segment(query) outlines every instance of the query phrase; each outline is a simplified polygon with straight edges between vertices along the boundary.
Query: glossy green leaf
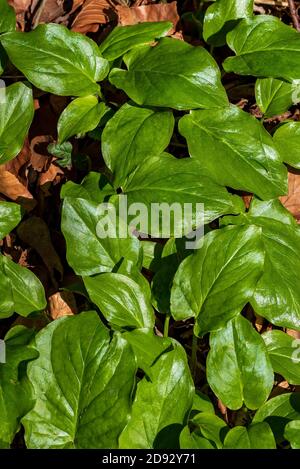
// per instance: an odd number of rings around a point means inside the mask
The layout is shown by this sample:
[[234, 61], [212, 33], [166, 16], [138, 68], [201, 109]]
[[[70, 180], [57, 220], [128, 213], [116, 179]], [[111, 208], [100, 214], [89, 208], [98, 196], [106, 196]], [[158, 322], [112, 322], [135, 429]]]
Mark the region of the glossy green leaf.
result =
[[214, 414], [215, 413], [213, 404], [212, 403], [207, 395], [199, 391], [196, 391], [194, 397], [192, 411], [199, 412], [209, 412]]
[[248, 433], [246, 428], [241, 426], [237, 426], [235, 427], [230, 429], [230, 430], [227, 434], [224, 440], [224, 449], [251, 449], [250, 439], [249, 438]]
[[20, 420], [30, 409], [34, 405], [32, 388], [26, 376], [25, 369], [25, 363], [37, 357], [37, 353], [33, 348], [27, 347], [34, 334], [34, 332], [22, 326], [15, 326], [9, 330], [5, 338], [5, 363], [0, 363], [0, 448], [9, 448], [15, 435], [20, 427]]
[[207, 332], [217, 330], [223, 327], [226, 323], [240, 312], [252, 296], [263, 269], [264, 257], [261, 240], [261, 230], [254, 226], [248, 227], [233, 227], [211, 232], [204, 236], [203, 245], [190, 256], [182, 262], [174, 278], [171, 296], [171, 309], [173, 317], [178, 321], [196, 315], [196, 333], [202, 336]]
[[149, 240], [143, 240], [142, 239], [141, 244], [143, 255], [143, 260], [142, 264], [144, 268], [149, 270], [152, 272], [157, 272], [160, 267], [161, 263], [161, 258], [163, 247], [163, 245], [157, 242], [156, 242]]
[[58, 142], [63, 143], [71, 137], [75, 135], [85, 133], [94, 129], [99, 123], [102, 117], [108, 109], [103, 102], [99, 102], [96, 96], [91, 95], [74, 99], [63, 111], [58, 121]]
[[45, 91], [59, 95], [68, 96], [84, 96], [99, 92], [99, 86], [97, 82], [103, 80], [109, 71], [108, 62], [100, 54], [96, 43], [82, 34], [73, 32], [61, 25], [55, 24], [42, 24], [29, 33], [18, 32], [8, 33], [1, 36], [0, 40], [11, 61], [26, 77], [32, 83], [37, 87]]
[[226, 42], [226, 34], [236, 26], [237, 21], [243, 18], [251, 17], [253, 14], [253, 0], [218, 0], [210, 6], [209, 6], [205, 13], [203, 33], [204, 40], [209, 43], [216, 45], [224, 45]]
[[172, 22], [145, 22], [127, 26], [117, 26], [100, 45], [99, 48], [102, 56], [111, 61], [121, 56], [131, 49], [152, 42], [156, 39], [165, 36], [172, 27]]
[[0, 165], [12, 159], [18, 154], [22, 147], [33, 118], [34, 112], [32, 92], [31, 88], [20, 82], [19, 83], [15, 83], [5, 88], [5, 97], [4, 102], [1, 102], [0, 125]]
[[224, 405], [233, 410], [237, 410], [241, 408], [243, 403], [250, 409], [256, 409], [262, 405], [267, 399], [272, 389], [274, 378], [272, 366], [268, 354], [266, 346], [262, 338], [256, 331], [248, 320], [240, 315], [231, 321], [222, 330], [210, 334], [210, 350], [207, 360], [207, 379], [209, 384], [213, 391], [223, 403]]
[[96, 276], [84, 278], [84, 283], [91, 299], [93, 303], [97, 305], [104, 316], [111, 324], [123, 328], [150, 328], [154, 326], [154, 314], [150, 300], [150, 290], [147, 297], [140, 286], [131, 278], [118, 273], [104, 273]]
[[243, 75], [252, 75], [260, 77], [267, 77], [280, 78], [292, 82], [299, 79], [300, 73], [300, 35], [296, 30], [284, 23], [274, 16], [259, 15], [249, 19], [245, 19], [232, 31], [227, 36], [227, 42], [230, 48], [235, 52], [236, 56], [227, 58], [224, 63], [223, 66], [227, 72], [232, 72]]
[[216, 182], [229, 187], [254, 193], [263, 199], [269, 199], [280, 195], [284, 195], [287, 191], [287, 170], [281, 162], [281, 158], [271, 137], [261, 124], [252, 116], [235, 106], [219, 110], [194, 111], [182, 118], [179, 123], [180, 133], [187, 139], [190, 155], [199, 161], [201, 165]]
[[0, 9], [1, 13], [0, 22], [0, 33], [6, 33], [6, 32], [15, 30], [16, 26], [16, 15], [14, 9], [9, 5], [7, 0], [0, 0]]
[[[169, 237], [175, 234], [181, 236], [190, 232], [193, 226], [198, 227], [213, 220], [226, 213], [239, 213], [243, 210], [240, 203], [240, 198], [230, 195], [225, 188], [211, 180], [198, 162], [189, 158], [177, 159], [167, 153], [148, 159], [135, 170], [122, 187], [124, 193], [127, 197], [128, 206], [135, 203], [143, 204], [147, 209], [147, 213], [141, 212], [141, 219], [146, 221], [143, 227], [138, 227], [138, 231], [150, 234], [155, 237]], [[191, 215], [183, 210], [184, 204], [192, 204]], [[174, 210], [172, 204], [179, 204], [179, 212]], [[153, 222], [150, 214], [156, 210]], [[163, 211], [170, 210], [170, 218]], [[196, 203], [205, 205], [197, 208]], [[136, 214], [140, 211], [139, 204]], [[155, 224], [155, 218], [159, 219]], [[167, 225], [170, 220], [170, 227]], [[198, 211], [201, 216], [197, 216]], [[165, 203], [161, 206], [156, 205]]]
[[293, 393], [287, 393], [275, 397], [266, 402], [256, 413], [252, 422], [252, 423], [267, 422], [270, 426], [275, 436], [276, 440], [281, 441], [283, 438], [284, 430], [287, 423], [292, 420], [300, 420], [300, 393], [295, 392]]
[[86, 312], [75, 316], [62, 318], [51, 323], [37, 335], [35, 345], [40, 355], [28, 368], [28, 376], [34, 388], [36, 399], [35, 406], [22, 421], [25, 428], [26, 444], [28, 448], [117, 448], [118, 438], [130, 415], [131, 395], [133, 389], [136, 369], [135, 359], [132, 350], [125, 340], [117, 333], [110, 342], [109, 330], [103, 325], [95, 312]]
[[155, 447], [156, 440], [159, 440], [159, 434], [163, 431], [167, 431], [172, 425], [179, 424], [184, 424], [187, 415], [192, 405], [194, 390], [193, 383], [188, 366], [186, 354], [182, 347], [178, 344], [174, 345], [174, 349], [164, 353], [155, 362], [151, 368], [152, 381], [146, 376], [138, 383], [135, 397], [132, 408], [131, 419], [123, 431], [120, 437], [120, 448], [131, 449], [144, 448], [149, 449]]
[[[74, 198], [66, 197], [64, 200], [62, 214], [62, 231], [66, 240], [67, 246], [67, 259], [69, 264], [78, 275], [87, 276], [104, 272], [111, 272], [118, 262], [125, 257], [136, 263], [138, 262], [140, 248], [138, 239], [134, 237], [118, 237], [118, 232], [113, 233], [106, 231], [107, 223], [116, 229], [116, 220], [109, 214], [103, 213], [96, 202], [80, 198]], [[107, 237], [98, 236], [99, 232], [98, 229], [103, 230]], [[112, 233], [116, 237], [109, 237]]]
[[185, 426], [181, 432], [180, 437], [180, 449], [215, 449], [215, 447], [212, 442], [208, 439], [203, 437], [200, 432], [194, 431], [190, 432], [189, 426]]
[[12, 229], [18, 225], [22, 218], [22, 211], [21, 206], [11, 202], [0, 201], [0, 239], [3, 239], [6, 235], [10, 233]]
[[101, 203], [107, 200], [111, 195], [115, 194], [115, 190], [109, 182], [105, 175], [100, 173], [91, 171], [85, 177], [82, 181], [81, 184], [77, 184], [71, 181], [69, 181], [62, 186], [61, 193], [61, 198], [63, 199], [67, 197], [72, 198], [77, 198], [84, 199], [96, 202]]
[[33, 312], [43, 310], [46, 306], [46, 300], [43, 286], [39, 280], [30, 270], [15, 263], [7, 257], [0, 255], [0, 318], [10, 317], [15, 312], [23, 316], [27, 316]]
[[247, 428], [239, 426], [232, 428], [227, 434], [224, 441], [224, 449], [276, 449], [276, 443], [271, 428], [266, 422], [262, 422], [251, 425]]
[[71, 169], [72, 165], [72, 152], [73, 148], [71, 143], [69, 142], [65, 142], [61, 144], [57, 143], [52, 143], [48, 145], [47, 149], [49, 153], [57, 158], [57, 164], [62, 167], [65, 168]]
[[290, 384], [300, 385], [300, 351], [299, 353], [300, 346], [298, 340], [283, 332], [278, 330], [274, 330], [264, 333], [262, 336], [266, 344], [274, 372], [278, 373], [284, 377]]
[[300, 422], [299, 420], [295, 420], [288, 423], [285, 428], [284, 433], [285, 438], [291, 443], [292, 450], [293, 449], [300, 449]]
[[174, 119], [173, 114], [169, 111], [157, 111], [147, 108], [142, 108], [125, 103], [108, 122], [102, 134], [102, 153], [107, 166], [112, 172], [114, 176], [114, 184], [116, 188], [124, 183], [131, 172], [140, 164], [144, 162], [146, 158], [159, 155], [165, 150], [169, 143], [173, 132], [174, 124]]
[[144, 371], [151, 379], [155, 379], [155, 375], [152, 376], [153, 372], [155, 369], [151, 367], [160, 356], [169, 349], [172, 349], [172, 339], [168, 338], [164, 338], [154, 335], [153, 329], [135, 329], [131, 331], [125, 332], [122, 335], [130, 344], [134, 352], [136, 359], [138, 368]]
[[191, 421], [194, 428], [194, 433], [199, 436], [208, 439], [216, 448], [221, 449], [223, 446], [223, 441], [229, 429], [224, 421], [220, 418], [213, 414], [209, 412], [201, 412], [194, 417]]
[[293, 100], [293, 96], [294, 88], [291, 84], [278, 79], [270, 78], [264, 78], [262, 79], [257, 79], [255, 86], [255, 93], [256, 101], [259, 107], [265, 118], [269, 118], [276, 115], [280, 115], [287, 111], [291, 105], [296, 103]]
[[274, 134], [274, 141], [278, 148], [280, 152], [283, 161], [296, 169], [300, 169], [300, 122], [287, 122], [278, 128]]
[[170, 38], [163, 38], [156, 47], [148, 46], [140, 47], [129, 52], [124, 58], [128, 70], [112, 69], [109, 78], [110, 82], [118, 88], [123, 89], [132, 100], [141, 105], [168, 107], [183, 110], [187, 109], [220, 107], [228, 104], [227, 96], [220, 79], [220, 72], [216, 63], [207, 51], [201, 47], [194, 47], [185, 42]]

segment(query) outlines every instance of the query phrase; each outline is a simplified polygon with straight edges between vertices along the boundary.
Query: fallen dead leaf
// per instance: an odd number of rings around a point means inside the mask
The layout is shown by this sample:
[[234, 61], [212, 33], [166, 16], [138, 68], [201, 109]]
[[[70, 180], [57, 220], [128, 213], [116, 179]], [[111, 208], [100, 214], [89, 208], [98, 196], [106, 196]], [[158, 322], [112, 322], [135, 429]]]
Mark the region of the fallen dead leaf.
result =
[[288, 382], [286, 380], [282, 380], [284, 381], [279, 382], [273, 389], [270, 395], [270, 399], [277, 396], [285, 393], [289, 391], [290, 386]]
[[83, 4], [81, 9], [72, 24], [72, 31], [80, 32], [84, 34], [88, 32], [97, 32], [100, 24], [104, 24], [108, 22], [115, 17], [114, 6], [110, 0], [86, 0]]
[[[51, 158], [48, 154], [46, 148], [49, 143], [53, 142], [52, 136], [48, 135], [44, 135], [40, 136], [37, 136], [32, 139], [30, 145], [31, 155], [30, 159], [30, 163], [34, 170], [40, 172], [44, 171], [48, 169]], [[39, 151], [43, 151], [43, 153], [38, 151], [39, 148], [43, 148]]]
[[174, 2], [163, 4], [156, 4], [137, 6], [133, 7], [123, 6], [117, 6], [116, 8], [118, 16], [118, 23], [123, 26], [136, 24], [143, 22], [148, 22], [171, 21], [173, 24], [173, 28], [169, 31], [168, 35], [173, 35], [175, 32], [180, 19], [177, 10], [177, 1], [172, 1]]
[[[55, 185], [59, 183], [61, 179], [64, 175], [64, 173], [62, 169], [52, 163], [51, 163], [47, 171], [40, 174], [38, 180], [38, 184], [45, 194], [46, 196], [50, 194], [49, 189], [52, 183]], [[54, 157], [52, 161], [56, 160], [54, 159]]]
[[48, 300], [49, 308], [49, 312], [52, 319], [54, 320], [64, 316], [68, 316], [73, 315], [77, 313], [77, 307], [75, 297], [73, 293], [68, 291], [64, 291], [60, 292], [57, 292], [50, 296]]
[[300, 171], [293, 170], [289, 171], [288, 180], [288, 184], [289, 190], [288, 195], [280, 198], [280, 200], [285, 207], [291, 212], [296, 219], [298, 224], [300, 221]]
[[36, 206], [36, 202], [32, 195], [28, 190], [19, 180], [16, 176], [9, 171], [5, 169], [5, 165], [0, 165], [0, 192], [8, 198], [20, 204], [26, 210], [30, 211]]
[[296, 339], [300, 339], [300, 331], [298, 331], [290, 329], [286, 329], [286, 333], [291, 336], [295, 338]]
[[44, 220], [38, 217], [32, 216], [20, 224], [17, 230], [17, 234], [21, 240], [33, 248], [39, 255], [48, 269], [52, 283], [55, 287], [57, 285], [57, 281], [55, 277], [55, 271], [59, 273], [61, 279], [63, 275], [63, 267], [59, 257], [52, 243], [48, 227]]

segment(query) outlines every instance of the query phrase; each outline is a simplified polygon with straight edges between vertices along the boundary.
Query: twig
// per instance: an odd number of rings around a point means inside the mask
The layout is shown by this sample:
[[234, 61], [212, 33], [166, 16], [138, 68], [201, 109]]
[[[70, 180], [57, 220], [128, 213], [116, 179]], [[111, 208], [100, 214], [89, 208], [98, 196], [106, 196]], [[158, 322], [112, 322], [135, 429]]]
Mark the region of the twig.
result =
[[288, 0], [289, 7], [292, 18], [293, 24], [296, 30], [299, 31], [300, 31], [300, 22], [296, 6], [294, 0]]

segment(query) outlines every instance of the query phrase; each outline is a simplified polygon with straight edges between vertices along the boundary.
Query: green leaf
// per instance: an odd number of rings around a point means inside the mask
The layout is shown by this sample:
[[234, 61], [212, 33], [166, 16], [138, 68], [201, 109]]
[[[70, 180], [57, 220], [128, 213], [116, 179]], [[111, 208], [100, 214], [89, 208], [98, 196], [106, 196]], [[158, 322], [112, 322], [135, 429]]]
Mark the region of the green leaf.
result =
[[194, 397], [192, 411], [203, 412], [209, 412], [214, 414], [215, 413], [213, 404], [212, 403], [207, 395], [199, 391], [196, 391]]
[[185, 426], [181, 432], [180, 437], [180, 449], [215, 449], [215, 447], [211, 441], [206, 438], [202, 437], [200, 432], [194, 431], [190, 432], [189, 426]]
[[205, 438], [209, 440], [216, 448], [221, 449], [223, 446], [223, 441], [225, 436], [229, 430], [225, 422], [220, 418], [213, 414], [209, 412], [201, 412], [194, 417], [191, 421], [194, 428], [193, 432], [197, 435]]
[[[141, 217], [145, 226], [137, 228], [140, 232], [150, 234], [155, 237], [169, 237], [175, 234], [179, 237], [190, 232], [193, 227], [198, 227], [213, 220], [226, 213], [238, 213], [242, 211], [239, 198], [228, 193], [225, 188], [211, 180], [198, 162], [190, 158], [178, 159], [168, 154], [164, 154], [148, 159], [136, 169], [122, 186], [123, 192], [127, 197], [128, 206], [135, 203], [143, 204], [147, 209], [147, 213], [142, 212]], [[184, 204], [192, 204], [191, 214], [183, 212]], [[154, 211], [158, 219], [156, 224], [151, 215]], [[177, 206], [172, 204], [179, 204], [179, 214], [174, 210]], [[204, 205], [204, 214], [201, 206], [197, 208], [196, 203]], [[170, 216], [163, 211], [170, 211]], [[133, 224], [133, 216], [129, 219]], [[200, 209], [200, 220], [198, 214]], [[170, 220], [170, 227], [167, 225]], [[137, 213], [141, 210], [137, 208]], [[165, 204], [160, 206], [156, 204]]]
[[235, 52], [236, 56], [227, 58], [223, 65], [226, 72], [232, 72], [243, 75], [252, 75], [260, 77], [270, 77], [283, 79], [292, 82], [299, 79], [300, 73], [300, 35], [296, 30], [280, 21], [280, 19], [273, 16], [259, 15], [249, 19], [243, 19], [236, 28], [227, 35], [227, 42], [230, 48]]
[[99, 102], [96, 96], [92, 95], [74, 99], [63, 111], [58, 121], [58, 142], [61, 144], [73, 136], [79, 134], [83, 134], [96, 128], [102, 117], [107, 111], [108, 107], [103, 102]]
[[99, 49], [103, 57], [111, 61], [121, 56], [131, 49], [138, 47], [145, 44], [150, 43], [159, 38], [165, 36], [172, 27], [172, 22], [144, 22], [138, 24], [126, 26], [121, 26], [115, 27], [105, 40], [100, 44]]
[[8, 234], [18, 225], [22, 218], [22, 211], [21, 206], [11, 202], [0, 201], [0, 239], [2, 239]]
[[71, 169], [72, 165], [72, 150], [73, 148], [71, 143], [69, 142], [65, 142], [61, 144], [56, 144], [52, 143], [48, 145], [47, 149], [49, 153], [58, 158], [57, 163], [60, 166], [64, 168], [65, 167], [69, 169]]
[[6, 359], [5, 363], [0, 363], [0, 448], [9, 448], [15, 435], [18, 431], [20, 427], [20, 419], [30, 410], [34, 403], [33, 398], [32, 388], [26, 376], [24, 364], [29, 361], [37, 357], [37, 351], [27, 346], [34, 335], [33, 331], [28, 329], [23, 326], [15, 326], [9, 330], [5, 338], [5, 351]]
[[300, 420], [300, 393], [294, 392], [280, 395], [273, 398], [266, 402], [256, 413], [252, 422], [252, 423], [267, 422], [270, 426], [275, 436], [276, 440], [282, 441], [285, 427], [288, 422], [294, 420]]
[[77, 198], [84, 199], [100, 203], [105, 201], [112, 195], [116, 193], [114, 189], [108, 180], [105, 175], [100, 173], [91, 171], [85, 177], [82, 181], [81, 184], [77, 184], [71, 181], [69, 181], [62, 186], [61, 193], [61, 198], [63, 199], [67, 197], [72, 198]]
[[172, 348], [172, 343], [176, 341], [169, 338], [164, 338], [154, 335], [153, 330], [144, 328], [142, 329], [137, 329], [123, 333], [122, 337], [128, 341], [134, 352], [137, 362], [137, 366], [145, 372], [152, 380], [156, 378], [153, 374], [154, 368], [151, 368], [159, 357], [161, 355], [168, 350]]
[[283, 332], [278, 330], [274, 330], [264, 333], [262, 336], [266, 344], [274, 372], [278, 373], [284, 377], [290, 384], [296, 385], [300, 385], [300, 363], [299, 342], [298, 340]]
[[163, 247], [163, 245], [157, 242], [156, 242], [149, 240], [143, 240], [142, 239], [141, 244], [143, 255], [143, 260], [142, 264], [143, 268], [144, 268], [151, 271], [152, 272], [156, 272], [159, 270], [161, 263], [161, 258]]
[[219, 69], [215, 61], [203, 47], [194, 47], [185, 42], [170, 38], [163, 38], [156, 47], [144, 46], [137, 48], [126, 54], [124, 61], [129, 71], [114, 68], [109, 75], [110, 82], [118, 88], [123, 89], [131, 99], [140, 105], [167, 107], [182, 110], [200, 108], [225, 107], [228, 103], [227, 95], [221, 83]]
[[15, 312], [23, 316], [27, 316], [33, 312], [43, 310], [46, 306], [46, 300], [43, 286], [37, 277], [29, 270], [17, 264], [16, 264], [7, 257], [0, 255], [0, 318], [10, 317]]
[[300, 449], [300, 422], [299, 420], [295, 420], [288, 423], [285, 428], [284, 432], [284, 436], [291, 444], [292, 449]]
[[171, 296], [171, 311], [175, 320], [182, 320], [196, 315], [196, 333], [202, 336], [207, 332], [217, 330], [225, 326], [228, 321], [240, 313], [243, 308], [252, 296], [263, 269], [264, 257], [261, 240], [261, 229], [254, 226], [247, 227], [232, 227], [214, 231], [205, 235], [202, 246], [182, 262], [174, 278]]
[[97, 228], [106, 229], [106, 223], [111, 224], [114, 229], [116, 220], [108, 214], [103, 216], [98, 203], [90, 200], [66, 197], [63, 202], [62, 219], [61, 227], [67, 244], [67, 259], [69, 264], [78, 275], [87, 276], [105, 272], [111, 272], [118, 263], [124, 258], [130, 259], [135, 263], [139, 262], [140, 248], [138, 239], [134, 237], [121, 238], [116, 231], [116, 237], [110, 237], [102, 238], [97, 235]]
[[136, 366], [133, 353], [129, 345], [116, 333], [110, 343], [109, 330], [102, 324], [95, 312], [86, 312], [72, 317], [65, 317], [54, 321], [37, 335], [35, 345], [40, 355], [28, 368], [28, 376], [34, 388], [36, 399], [35, 406], [22, 421], [24, 428], [27, 448], [116, 448], [118, 444], [118, 437], [126, 423], [130, 414], [131, 396], [135, 379]]
[[1, 141], [0, 148], [0, 165], [14, 158], [20, 151], [23, 145], [26, 134], [27, 134], [33, 118], [34, 112], [32, 92], [31, 87], [19, 82], [11, 85], [4, 89], [4, 102], [1, 102], [0, 125], [0, 137]]
[[209, 384], [213, 391], [223, 403], [225, 405], [232, 410], [239, 410], [244, 404], [250, 409], [256, 409], [262, 405], [267, 399], [272, 389], [274, 378], [272, 366], [268, 354], [266, 346], [262, 338], [256, 331], [248, 320], [241, 316], [238, 316], [228, 323], [226, 327], [210, 335], [210, 350], [207, 360], [207, 379]]
[[116, 188], [123, 184], [128, 176], [138, 165], [143, 163], [147, 158], [160, 155], [166, 148], [169, 144], [173, 132], [174, 124], [174, 118], [172, 112], [168, 111], [156, 111], [151, 109], [138, 107], [125, 103], [108, 122], [102, 134], [102, 153], [107, 166], [112, 172], [114, 176], [114, 185]]
[[84, 96], [99, 92], [99, 86], [97, 82], [105, 78], [109, 70], [108, 63], [100, 54], [96, 43], [82, 34], [73, 32], [61, 25], [55, 24], [41, 24], [33, 31], [24, 33], [20, 32], [7, 33], [0, 38], [2, 44], [14, 66], [20, 70], [30, 82], [40, 89], [57, 95], [68, 96]]
[[16, 15], [14, 9], [8, 4], [7, 0], [0, 0], [0, 9], [1, 13], [0, 22], [0, 33], [5, 33], [9, 31], [14, 31], [16, 27]]
[[291, 166], [295, 168], [300, 169], [300, 122], [287, 122], [279, 127], [273, 135], [274, 141], [278, 148], [280, 152], [283, 161]]
[[190, 155], [199, 161], [201, 165], [216, 182], [229, 187], [254, 193], [263, 199], [269, 199], [280, 195], [284, 195], [287, 191], [287, 170], [281, 162], [281, 158], [271, 137], [261, 124], [252, 116], [233, 105], [224, 109], [201, 111], [193, 111], [181, 119], [179, 123], [179, 131], [187, 139]]
[[154, 314], [150, 300], [150, 287], [147, 297], [144, 293], [140, 285], [128, 276], [117, 273], [104, 273], [96, 276], [84, 278], [84, 283], [86, 288], [93, 303], [97, 305], [104, 316], [112, 325], [124, 328], [150, 328], [154, 326]]
[[250, 426], [246, 429], [245, 427], [237, 426], [231, 429], [227, 434], [224, 441], [224, 449], [276, 449], [276, 443], [271, 429], [269, 425], [265, 422], [261, 422]]
[[224, 45], [226, 42], [226, 34], [236, 26], [237, 21], [243, 18], [251, 17], [253, 14], [253, 0], [218, 0], [210, 6], [209, 6], [205, 13], [203, 35], [205, 41], [216, 46]]
[[265, 118], [269, 118], [276, 115], [280, 115], [287, 111], [294, 102], [293, 97], [294, 88], [291, 84], [278, 79], [270, 78], [264, 78], [262, 79], [257, 79], [255, 85], [255, 93], [256, 101], [259, 107]]
[[149, 449], [156, 446], [156, 441], [159, 441], [159, 435], [163, 430], [166, 431], [173, 425], [178, 424], [184, 424], [186, 416], [192, 405], [194, 390], [193, 382], [188, 367], [186, 353], [180, 345], [174, 343], [174, 349], [168, 352], [163, 353], [151, 367], [151, 372], [152, 380], [145, 376], [138, 384], [135, 397], [132, 408], [131, 419], [123, 431], [120, 437], [120, 448], [131, 449], [144, 448]]

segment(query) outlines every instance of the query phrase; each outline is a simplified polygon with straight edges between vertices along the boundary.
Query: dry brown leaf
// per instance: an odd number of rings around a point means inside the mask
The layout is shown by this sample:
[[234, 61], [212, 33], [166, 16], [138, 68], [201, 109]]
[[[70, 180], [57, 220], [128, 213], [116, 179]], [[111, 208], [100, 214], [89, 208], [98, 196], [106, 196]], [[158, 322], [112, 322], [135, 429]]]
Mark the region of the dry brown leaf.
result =
[[289, 172], [288, 179], [288, 184], [289, 190], [288, 195], [280, 198], [280, 200], [285, 207], [291, 212], [296, 219], [298, 224], [300, 221], [300, 171], [292, 170], [292, 172]]
[[28, 10], [32, 3], [32, 0], [8, 0], [8, 3], [14, 8], [16, 13], [18, 14], [26, 12]]
[[47, 171], [43, 173], [40, 174], [38, 180], [38, 184], [45, 193], [46, 195], [50, 195], [49, 190], [50, 187], [52, 183], [55, 185], [60, 182], [62, 176], [64, 176], [64, 173], [62, 169], [52, 163], [51, 163]]
[[83, 5], [80, 11], [74, 20], [72, 24], [72, 31], [80, 32], [84, 34], [88, 32], [96, 32], [98, 29], [100, 24], [104, 24], [113, 19], [115, 15], [114, 10], [113, 4], [108, 0], [86, 0]]
[[49, 310], [51, 318], [54, 320], [64, 316], [68, 316], [73, 315], [77, 313], [77, 307], [75, 298], [74, 293], [65, 291], [55, 293], [49, 297], [48, 301], [49, 305]]
[[118, 15], [118, 20], [119, 24], [123, 26], [136, 24], [142, 22], [148, 22], [171, 21], [173, 24], [173, 28], [169, 31], [168, 35], [173, 35], [180, 19], [177, 10], [177, 2], [173, 0], [173, 2], [165, 4], [155, 4], [138, 6], [134, 7], [118, 6], [116, 8]]
[[30, 163], [34, 170], [39, 172], [44, 171], [48, 168], [51, 157], [47, 154], [40, 153], [38, 150], [41, 146], [45, 153], [47, 153], [46, 148], [49, 143], [53, 142], [52, 136], [48, 135], [43, 135], [41, 136], [37, 136], [32, 139], [30, 145], [31, 155], [30, 159]]
[[44, 220], [36, 216], [32, 216], [20, 224], [17, 231], [19, 238], [33, 248], [39, 255], [48, 269], [52, 282], [55, 286], [57, 283], [55, 276], [55, 271], [57, 271], [62, 279], [63, 273], [63, 267], [59, 257], [52, 243], [48, 227]]
[[35, 26], [40, 23], [46, 23], [53, 22], [66, 13], [65, 3], [67, 3], [63, 0], [47, 0], [39, 4], [39, 0], [33, 0], [31, 8], [31, 11], [35, 13], [32, 19], [33, 25]]
[[300, 331], [298, 331], [290, 329], [286, 329], [286, 333], [291, 336], [295, 338], [296, 339], [300, 339]]
[[26, 210], [30, 211], [36, 206], [36, 202], [32, 195], [28, 190], [19, 180], [15, 175], [5, 169], [5, 165], [0, 165], [0, 193], [4, 195], [8, 198], [18, 203], [23, 206]]

